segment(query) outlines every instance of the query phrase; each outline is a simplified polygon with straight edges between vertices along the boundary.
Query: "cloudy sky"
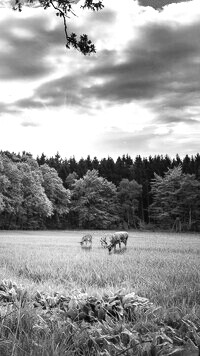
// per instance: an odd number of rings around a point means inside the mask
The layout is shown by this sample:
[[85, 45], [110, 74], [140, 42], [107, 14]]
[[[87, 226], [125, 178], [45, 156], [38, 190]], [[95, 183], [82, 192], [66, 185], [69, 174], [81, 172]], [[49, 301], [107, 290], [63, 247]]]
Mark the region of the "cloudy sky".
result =
[[115, 158], [127, 153], [133, 158], [137, 155], [146, 156], [158, 154], [167, 154], [172, 158], [178, 153], [181, 157], [186, 154], [193, 155], [200, 151], [200, 12], [199, 0], [184, 1], [178, 0], [104, 0], [105, 9], [98, 13], [80, 10], [81, 1], [78, 2], [76, 10], [77, 17], [69, 20], [69, 29], [78, 33], [87, 33], [96, 45], [97, 54], [86, 57], [73, 50], [66, 50], [62, 21], [53, 12], [37, 8], [24, 8], [21, 13], [13, 11], [5, 6], [5, 0], [0, 10], [0, 150], [7, 150], [17, 152], [28, 151], [35, 157], [43, 152], [49, 157], [59, 152], [63, 159], [73, 156], [77, 159], [88, 156], [101, 158], [109, 156]]

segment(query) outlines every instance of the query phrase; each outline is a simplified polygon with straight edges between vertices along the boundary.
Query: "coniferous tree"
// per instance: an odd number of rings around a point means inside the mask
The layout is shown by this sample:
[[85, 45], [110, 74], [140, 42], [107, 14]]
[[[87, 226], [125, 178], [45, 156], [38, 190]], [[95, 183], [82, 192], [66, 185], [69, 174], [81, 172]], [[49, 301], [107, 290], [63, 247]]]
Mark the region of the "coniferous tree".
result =
[[99, 170], [99, 159], [98, 161], [97, 157], [93, 157], [95, 158], [92, 160], [92, 169]]
[[177, 218], [180, 219], [184, 229], [190, 230], [192, 229], [192, 225], [196, 226], [200, 218], [200, 183], [196, 180], [194, 175], [183, 174], [181, 165], [168, 170], [163, 177], [156, 175], [152, 183], [153, 204], [150, 207], [150, 212], [151, 216], [161, 227], [168, 228], [172, 228], [174, 223]]
[[118, 189], [118, 196], [120, 204], [121, 210], [122, 218], [127, 228], [132, 228], [130, 227], [138, 228], [140, 225], [140, 220], [137, 213], [138, 212], [139, 198], [141, 196], [142, 190], [142, 186], [138, 184], [135, 180], [129, 181], [130, 180], [124, 178], [120, 183]]
[[40, 157], [38, 155], [37, 160], [37, 161], [39, 165], [42, 165], [46, 163], [46, 157], [44, 153], [42, 153]]
[[182, 170], [181, 165], [172, 169], [169, 169], [163, 178], [155, 173], [155, 177], [152, 181], [151, 187], [152, 187], [151, 191], [153, 196], [153, 203], [150, 207], [150, 214], [153, 220], [157, 222], [164, 227], [171, 228], [173, 224], [175, 219], [180, 215], [180, 212], [178, 204], [178, 200], [177, 191], [180, 187], [181, 176], [182, 174]]
[[83, 177], [86, 173], [88, 169], [87, 168], [87, 163], [85, 159], [83, 158], [81, 158], [78, 163], [77, 166], [77, 172], [79, 177]]
[[100, 176], [101, 176], [114, 183], [115, 185], [115, 165], [114, 160], [110, 157], [108, 155], [108, 158], [104, 158], [100, 161], [99, 168], [99, 172]]

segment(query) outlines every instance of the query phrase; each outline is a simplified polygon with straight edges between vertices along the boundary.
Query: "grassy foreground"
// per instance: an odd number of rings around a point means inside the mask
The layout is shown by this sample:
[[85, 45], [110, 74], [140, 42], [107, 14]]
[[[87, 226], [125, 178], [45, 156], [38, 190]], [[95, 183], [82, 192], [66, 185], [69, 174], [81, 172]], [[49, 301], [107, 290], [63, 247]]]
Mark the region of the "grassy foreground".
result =
[[[153, 332], [157, 333], [162, 325], [178, 327], [172, 323], [177, 323], [185, 317], [190, 314], [190, 322], [195, 322], [195, 331], [198, 335], [200, 311], [200, 236], [191, 234], [180, 234], [133, 232], [129, 232], [128, 248], [120, 253], [108, 255], [107, 250], [100, 248], [100, 238], [104, 232], [97, 231], [91, 232], [94, 240], [92, 249], [81, 249], [79, 242], [82, 236], [88, 232], [74, 231], [6, 232], [0, 231], [0, 280], [10, 280], [21, 286], [26, 292], [26, 297], [13, 303], [7, 303], [1, 299], [0, 355], [4, 356], [21, 355], [56, 355], [143, 355], [143, 351], [136, 349], [135, 354], [130, 346], [131, 339], [127, 344], [120, 341], [124, 348], [101, 347], [96, 340], [90, 325], [85, 322], [73, 323], [63, 314], [56, 314], [51, 310], [45, 311], [39, 308], [33, 308], [31, 301], [37, 290], [52, 297], [55, 292], [71, 297], [79, 293], [85, 293], [89, 296], [94, 296], [100, 300], [106, 295], [117, 295], [119, 289], [123, 289], [124, 295], [134, 291], [139, 296], [147, 298], [151, 301], [158, 312], [140, 313], [134, 313], [134, 320], [121, 320], [115, 323], [109, 318], [102, 322], [95, 323], [95, 329], [105, 335], [121, 335], [125, 330], [133, 334], [139, 332], [143, 336]], [[146, 355], [164, 355], [154, 344], [154, 349], [146, 346]], [[185, 355], [198, 355], [198, 349], [194, 349]], [[194, 347], [199, 346], [194, 336], [190, 338]], [[174, 345], [179, 348], [186, 347], [180, 340]], [[177, 313], [175, 319], [170, 316], [172, 311]], [[175, 355], [184, 355], [182, 350], [180, 354]]]

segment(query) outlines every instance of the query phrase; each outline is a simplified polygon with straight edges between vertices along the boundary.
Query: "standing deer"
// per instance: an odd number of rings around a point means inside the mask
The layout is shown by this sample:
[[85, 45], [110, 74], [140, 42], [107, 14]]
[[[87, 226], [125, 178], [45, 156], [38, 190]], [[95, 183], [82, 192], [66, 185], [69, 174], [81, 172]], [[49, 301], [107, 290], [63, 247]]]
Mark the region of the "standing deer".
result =
[[116, 245], [118, 244], [121, 251], [121, 243], [125, 243], [124, 244], [126, 248], [128, 237], [128, 233], [126, 232], [116, 232], [110, 236], [110, 240], [109, 245], [107, 242], [107, 246], [109, 253], [111, 252], [114, 247], [114, 251], [116, 251]]

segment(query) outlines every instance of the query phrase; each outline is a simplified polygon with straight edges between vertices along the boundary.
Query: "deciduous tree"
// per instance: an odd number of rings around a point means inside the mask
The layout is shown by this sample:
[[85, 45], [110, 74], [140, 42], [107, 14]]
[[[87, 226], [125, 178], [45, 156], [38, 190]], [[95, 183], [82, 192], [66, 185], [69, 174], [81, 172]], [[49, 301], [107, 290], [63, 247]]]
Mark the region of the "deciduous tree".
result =
[[44, 189], [42, 185], [43, 179], [40, 171], [38, 166], [37, 169], [33, 169], [30, 164], [23, 162], [20, 163], [18, 163], [18, 168], [21, 173], [21, 187], [23, 200], [21, 205], [19, 217], [21, 224], [23, 228], [28, 228], [37, 229], [43, 227], [43, 219], [52, 215], [53, 211], [53, 207], [52, 203], [47, 196]]
[[52, 214], [52, 205], [45, 193], [42, 183], [43, 178], [36, 161], [29, 155], [24, 155], [20, 158], [22, 159], [14, 160], [5, 154], [0, 155], [0, 185], [1, 227], [10, 229], [21, 228], [41, 228], [43, 218]]
[[16, 164], [9, 158], [5, 154], [1, 154], [0, 157], [0, 205], [1, 219], [0, 226], [3, 228], [11, 228], [15, 227], [16, 220], [23, 201], [23, 198], [21, 188], [21, 173]]
[[43, 183], [42, 183], [46, 194], [49, 200], [51, 201], [53, 209], [53, 213], [59, 215], [63, 215], [68, 213], [69, 211], [70, 197], [70, 192], [69, 190], [64, 188], [61, 178], [59, 178], [58, 174], [54, 168], [50, 168], [47, 164], [45, 164], [39, 167], [42, 173], [43, 179]]
[[75, 181], [74, 186], [72, 193], [72, 205], [71, 210], [77, 217], [79, 227], [86, 228], [91, 228], [106, 229], [119, 224], [119, 209], [117, 197], [117, 190], [115, 185], [104, 178], [98, 176], [98, 171], [94, 170], [91, 171], [89, 170], [84, 177], [80, 179]]

